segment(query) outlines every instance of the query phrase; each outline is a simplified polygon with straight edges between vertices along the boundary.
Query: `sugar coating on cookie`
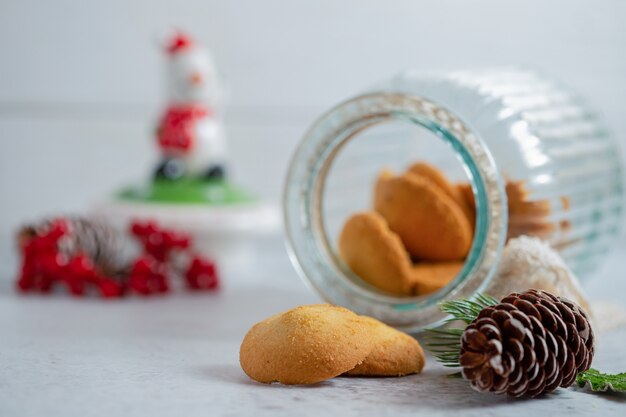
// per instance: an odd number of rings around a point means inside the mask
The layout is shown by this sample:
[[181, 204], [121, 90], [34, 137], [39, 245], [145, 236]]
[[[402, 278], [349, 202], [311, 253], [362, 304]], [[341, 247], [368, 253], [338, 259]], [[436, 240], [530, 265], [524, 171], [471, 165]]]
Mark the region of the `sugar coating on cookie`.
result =
[[269, 318], [253, 326], [245, 336], [240, 349], [240, 363], [243, 370], [250, 378], [263, 383], [279, 382], [285, 384], [312, 384], [337, 376], [354, 368], [368, 356], [374, 346], [374, 342], [370, 336], [373, 324], [345, 308], [323, 304], [301, 306]]
[[398, 234], [410, 254], [419, 260], [438, 261], [451, 261], [464, 259], [470, 249], [472, 241], [472, 228], [467, 217], [453, 199], [444, 192], [431, 181], [420, 176], [414, 175], [395, 176], [385, 170], [379, 177], [375, 185], [374, 206], [375, 210], [385, 218], [391, 230]]
[[374, 326], [371, 336], [374, 340], [375, 346], [362, 363], [346, 373], [346, 375], [355, 376], [401, 376], [420, 373], [425, 365], [425, 355], [423, 350], [418, 341], [407, 334], [397, 330], [379, 321], [372, 318], [361, 316], [365, 319], [370, 321]]
[[376, 212], [363, 212], [351, 216], [344, 225], [339, 238], [339, 253], [341, 258], [352, 271], [362, 279], [379, 289], [395, 295], [410, 295], [412, 287], [411, 270], [411, 264], [409, 256], [399, 236], [390, 230], [384, 218]]
[[416, 295], [426, 295], [437, 291], [448, 285], [456, 276], [463, 267], [463, 262], [458, 261], [456, 262], [427, 263], [419, 263], [413, 266], [412, 274], [414, 289], [413, 293]]

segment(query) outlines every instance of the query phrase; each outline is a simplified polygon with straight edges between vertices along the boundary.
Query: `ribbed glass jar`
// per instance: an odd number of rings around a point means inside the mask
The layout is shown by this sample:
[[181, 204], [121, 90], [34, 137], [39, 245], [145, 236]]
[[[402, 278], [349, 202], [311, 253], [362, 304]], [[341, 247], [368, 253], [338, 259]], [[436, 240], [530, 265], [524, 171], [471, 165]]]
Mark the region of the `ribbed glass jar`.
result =
[[[305, 135], [293, 158], [287, 178], [284, 199], [286, 228], [293, 263], [305, 279], [326, 300], [381, 319], [404, 330], [414, 332], [444, 319], [436, 304], [447, 299], [469, 296], [485, 287], [495, 272], [502, 248], [508, 238], [522, 234], [538, 236], [551, 243], [579, 276], [585, 277], [596, 268], [618, 234], [622, 216], [623, 196], [622, 169], [615, 143], [599, 118], [580, 98], [561, 86], [532, 72], [514, 69], [500, 69], [431, 74], [407, 71], [370, 91], [340, 104], [319, 118]], [[413, 297], [395, 297], [377, 290], [352, 273], [338, 256], [337, 239], [342, 225], [351, 213], [371, 209], [371, 188], [381, 169], [404, 170], [411, 162], [424, 159], [442, 169], [450, 178], [471, 183], [476, 213], [473, 243], [462, 269], [447, 287], [429, 296]], [[512, 210], [508, 200], [512, 200], [511, 183], [523, 188], [524, 209]]]

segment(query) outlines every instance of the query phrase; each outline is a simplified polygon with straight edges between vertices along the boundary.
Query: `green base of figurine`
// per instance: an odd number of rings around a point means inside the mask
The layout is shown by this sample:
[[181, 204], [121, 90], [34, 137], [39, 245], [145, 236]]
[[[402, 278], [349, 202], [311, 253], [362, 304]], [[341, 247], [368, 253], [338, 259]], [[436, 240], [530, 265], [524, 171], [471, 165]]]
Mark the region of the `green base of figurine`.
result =
[[131, 187], [121, 191], [118, 196], [121, 200], [145, 203], [190, 204], [215, 205], [230, 205], [252, 203], [258, 200], [241, 188], [225, 180], [209, 180], [187, 179], [183, 178], [175, 181], [167, 180], [155, 180], [146, 186], [142, 187]]

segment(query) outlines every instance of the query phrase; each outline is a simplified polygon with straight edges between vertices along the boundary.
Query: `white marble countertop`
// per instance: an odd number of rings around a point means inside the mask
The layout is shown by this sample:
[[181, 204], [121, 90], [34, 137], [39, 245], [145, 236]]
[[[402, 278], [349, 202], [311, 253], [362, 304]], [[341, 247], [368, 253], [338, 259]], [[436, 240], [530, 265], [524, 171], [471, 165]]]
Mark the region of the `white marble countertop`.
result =
[[[93, 299], [73, 299], [60, 293], [54, 297], [20, 296], [14, 293], [6, 280], [0, 292], [0, 416], [92, 417], [101, 416], [242, 416], [339, 415], [343, 416], [392, 415], [453, 415], [480, 416], [575, 415], [626, 416], [626, 395], [596, 395], [577, 388], [563, 389], [537, 400], [516, 400], [473, 392], [463, 380], [445, 378], [448, 371], [430, 358], [423, 374], [401, 378], [338, 378], [312, 386], [263, 385], [248, 379], [238, 365], [238, 348], [244, 334], [252, 324], [276, 312], [301, 304], [320, 301], [300, 281], [286, 263], [281, 261], [260, 270], [256, 281], [228, 275], [226, 287], [218, 294], [177, 293], [163, 298], [108, 301]], [[626, 260], [620, 258], [621, 246], [598, 276], [586, 286], [592, 298], [617, 300], [624, 296]], [[594, 367], [613, 372], [626, 370], [626, 327], [600, 334]]]

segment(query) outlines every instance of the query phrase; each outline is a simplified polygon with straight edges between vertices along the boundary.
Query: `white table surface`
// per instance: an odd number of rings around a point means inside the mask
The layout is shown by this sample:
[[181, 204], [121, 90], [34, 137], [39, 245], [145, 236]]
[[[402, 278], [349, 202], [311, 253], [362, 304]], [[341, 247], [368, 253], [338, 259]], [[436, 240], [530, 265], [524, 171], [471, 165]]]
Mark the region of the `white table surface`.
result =
[[[484, 416], [575, 415], [626, 416], [626, 395], [596, 395], [577, 388], [561, 389], [556, 393], [536, 400], [516, 400], [473, 392], [463, 380], [445, 378], [448, 371], [430, 358], [423, 374], [401, 378], [337, 378], [312, 386], [263, 385], [248, 379], [239, 367], [238, 349], [244, 334], [252, 324], [274, 313], [297, 305], [319, 301], [299, 279], [287, 263], [285, 253], [277, 252], [275, 257], [263, 263], [256, 271], [226, 276], [226, 285], [219, 294], [192, 294], [181, 292], [163, 298], [104, 301], [96, 299], [74, 299], [59, 293], [55, 297], [19, 296], [6, 283], [0, 292], [0, 417], [38, 416], [52, 417], [133, 416], [254, 416], [329, 415], [352, 416], [383, 415], [449, 415]], [[623, 244], [614, 252], [606, 266], [586, 287], [593, 300], [610, 299], [624, 305], [626, 263]], [[626, 370], [626, 327], [600, 334], [594, 367], [615, 372]]]

